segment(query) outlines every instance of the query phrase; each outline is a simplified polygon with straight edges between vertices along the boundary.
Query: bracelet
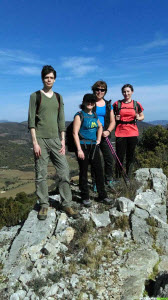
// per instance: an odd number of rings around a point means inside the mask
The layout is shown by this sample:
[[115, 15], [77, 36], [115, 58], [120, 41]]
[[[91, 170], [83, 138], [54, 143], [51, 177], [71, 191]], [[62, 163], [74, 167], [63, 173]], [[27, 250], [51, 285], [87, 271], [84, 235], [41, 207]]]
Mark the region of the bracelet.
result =
[[79, 150], [76, 151], [78, 152], [83, 151], [81, 150], [83, 149], [79, 149]]
[[111, 135], [111, 131], [107, 129], [106, 131], [108, 131]]

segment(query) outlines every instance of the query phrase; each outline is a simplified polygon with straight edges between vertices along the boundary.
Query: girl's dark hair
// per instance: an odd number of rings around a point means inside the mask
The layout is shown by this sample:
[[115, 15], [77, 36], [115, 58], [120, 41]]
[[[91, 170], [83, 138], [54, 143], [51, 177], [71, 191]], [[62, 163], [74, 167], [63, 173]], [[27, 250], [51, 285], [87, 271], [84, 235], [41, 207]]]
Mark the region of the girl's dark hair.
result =
[[95, 93], [96, 88], [101, 86], [102, 87], [105, 89], [105, 95], [107, 92], [107, 85], [105, 81], [100, 80], [96, 82], [95, 82], [91, 88], [92, 88], [93, 93]]
[[83, 102], [82, 104], [79, 105], [79, 108], [82, 110], [84, 110], [86, 106]]
[[83, 98], [82, 104], [79, 105], [79, 108], [83, 110], [84, 108], [85, 110], [86, 104], [89, 100], [90, 101], [96, 103], [96, 98], [94, 94], [93, 94], [87, 93], [89, 94], [85, 94]]
[[124, 90], [124, 89], [128, 87], [130, 88], [133, 93], [134, 89], [132, 85], [130, 84], [126, 84], [121, 88], [122, 94]]
[[41, 73], [41, 77], [43, 81], [45, 77], [45, 76], [50, 73], [52, 72], [54, 75], [54, 80], [56, 77], [56, 73], [55, 69], [51, 66], [50, 65], [47, 65], [43, 66]]

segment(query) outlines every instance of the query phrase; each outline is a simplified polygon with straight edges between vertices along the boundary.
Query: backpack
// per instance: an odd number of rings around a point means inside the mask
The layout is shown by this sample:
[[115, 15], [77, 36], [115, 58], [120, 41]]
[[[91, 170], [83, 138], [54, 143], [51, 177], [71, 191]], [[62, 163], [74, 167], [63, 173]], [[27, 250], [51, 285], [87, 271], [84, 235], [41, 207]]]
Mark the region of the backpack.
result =
[[[133, 100], [133, 107], [136, 113], [137, 113], [138, 106], [137, 101]], [[122, 109], [121, 106], [122, 100], [118, 100], [118, 109], [117, 114], [120, 114], [120, 110]]]
[[[40, 90], [39, 90], [35, 92], [36, 94], [36, 115], [38, 115], [39, 110], [41, 103], [41, 97], [42, 99], [41, 94]], [[56, 92], [53, 93], [56, 95], [56, 99], [58, 100], [59, 107], [60, 109], [60, 95]]]
[[[116, 125], [121, 124], [134, 124], [136, 123], [136, 119], [135, 119], [131, 121], [125, 121], [117, 120]], [[123, 108], [121, 107], [122, 101], [123, 100], [118, 100], [118, 105], [117, 110], [115, 114], [118, 115], [120, 114], [120, 110], [124, 108], [123, 106]], [[134, 109], [136, 114], [138, 111], [138, 105], [137, 101], [133, 100], [133, 108], [131, 108], [129, 109]]]
[[[67, 150], [70, 152], [74, 152], [76, 151], [76, 147], [73, 135], [73, 122], [75, 121], [73, 121], [67, 126], [65, 138], [65, 142], [67, 147]], [[82, 113], [82, 111], [78, 112], [79, 117], [80, 115], [81, 125], [82, 125], [84, 118], [86, 118]], [[81, 134], [79, 134], [80, 139], [82, 140], [83, 138]], [[94, 111], [93, 114], [94, 112], [94, 117], [98, 118], [97, 117], [97, 115]]]

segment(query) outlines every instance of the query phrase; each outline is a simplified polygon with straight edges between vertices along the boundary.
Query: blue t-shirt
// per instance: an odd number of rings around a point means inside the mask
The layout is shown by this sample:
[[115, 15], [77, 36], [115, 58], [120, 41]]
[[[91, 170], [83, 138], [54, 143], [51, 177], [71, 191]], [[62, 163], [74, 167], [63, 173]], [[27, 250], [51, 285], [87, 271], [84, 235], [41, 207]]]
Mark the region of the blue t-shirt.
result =
[[[96, 113], [100, 122], [101, 122], [101, 123], [104, 128], [104, 122], [106, 111], [106, 105], [102, 106], [103, 107], [96, 106]], [[113, 107], [111, 104], [111, 109], [112, 111]]]
[[[89, 144], [93, 143], [94, 144], [96, 143], [97, 135], [98, 125], [98, 121], [97, 123], [98, 118], [94, 113], [90, 114], [86, 113], [87, 112], [82, 111], [83, 117], [83, 119], [79, 132], [80, 143], [83, 144]], [[75, 115], [80, 115], [80, 114], [79, 112], [74, 115], [77, 116]]]

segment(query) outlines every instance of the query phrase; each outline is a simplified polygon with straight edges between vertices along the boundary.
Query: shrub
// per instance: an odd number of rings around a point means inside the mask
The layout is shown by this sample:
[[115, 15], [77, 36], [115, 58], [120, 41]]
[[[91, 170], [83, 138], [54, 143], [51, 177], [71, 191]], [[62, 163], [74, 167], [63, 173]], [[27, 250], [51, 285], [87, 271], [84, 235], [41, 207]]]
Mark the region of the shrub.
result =
[[151, 168], [153, 167], [158, 168], [162, 168], [165, 174], [168, 176], [168, 130], [164, 128], [161, 126], [154, 126], [149, 128], [143, 132], [142, 137], [136, 150], [136, 153], [137, 167], [146, 167]]
[[4, 226], [14, 226], [20, 223], [25, 221], [28, 215], [28, 214], [34, 206], [35, 204], [35, 196], [25, 194], [23, 191], [22, 193], [18, 193], [14, 199], [11, 197], [7, 199], [8, 198], [1, 198], [0, 201], [0, 216], [1, 214], [0, 223], [0, 229]]

